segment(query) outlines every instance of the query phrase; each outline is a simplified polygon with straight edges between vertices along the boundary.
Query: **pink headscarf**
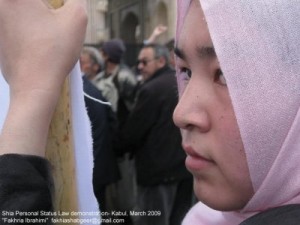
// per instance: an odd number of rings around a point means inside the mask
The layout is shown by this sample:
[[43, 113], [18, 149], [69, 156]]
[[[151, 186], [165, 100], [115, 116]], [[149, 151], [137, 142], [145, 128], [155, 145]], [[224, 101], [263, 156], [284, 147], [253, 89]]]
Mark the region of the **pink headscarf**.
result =
[[[208, 24], [209, 31], [224, 75], [226, 79], [245, 150], [252, 183], [255, 193], [246, 206], [239, 212], [219, 212], [199, 203], [189, 212], [183, 224], [204, 224], [233, 225], [238, 224], [250, 216], [270, 208], [300, 202], [300, 62], [300, 3], [296, 0], [288, 0], [266, 1], [262, 0], [248, 1], [233, 0], [229, 1], [219, 0], [199, 0]], [[177, 0], [178, 13], [177, 28], [177, 39], [181, 29], [191, 0]]]

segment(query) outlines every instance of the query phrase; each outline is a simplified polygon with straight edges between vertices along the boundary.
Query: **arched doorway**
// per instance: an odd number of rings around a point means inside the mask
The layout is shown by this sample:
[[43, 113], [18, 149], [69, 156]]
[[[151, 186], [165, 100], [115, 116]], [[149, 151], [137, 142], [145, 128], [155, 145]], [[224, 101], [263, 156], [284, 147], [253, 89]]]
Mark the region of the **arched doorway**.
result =
[[129, 12], [125, 17], [121, 24], [121, 35], [120, 35], [126, 46], [126, 52], [124, 58], [125, 63], [131, 67], [133, 67], [135, 64], [140, 47], [141, 46], [137, 44], [138, 40], [137, 32], [139, 32], [139, 27], [140, 29], [138, 17], [132, 12]]
[[125, 18], [122, 22], [121, 27], [121, 37], [124, 41], [124, 42], [132, 44], [137, 42], [136, 38], [136, 34], [139, 23], [138, 17], [133, 13], [131, 12], [127, 14]]

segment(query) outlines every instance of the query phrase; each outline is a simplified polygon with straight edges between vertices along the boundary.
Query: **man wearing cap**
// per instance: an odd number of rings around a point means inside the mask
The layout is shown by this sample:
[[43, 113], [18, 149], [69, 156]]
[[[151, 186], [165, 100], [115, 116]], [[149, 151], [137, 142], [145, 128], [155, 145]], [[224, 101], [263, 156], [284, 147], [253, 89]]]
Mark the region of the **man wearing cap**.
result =
[[101, 90], [104, 96], [112, 105], [113, 110], [117, 113], [118, 118], [120, 127], [124, 122], [128, 114], [131, 110], [133, 106], [134, 102], [136, 85], [137, 85], [137, 80], [135, 76], [130, 69], [120, 62], [126, 49], [124, 44], [122, 40], [118, 39], [114, 39], [104, 43], [101, 49], [101, 52], [105, 62], [105, 69], [97, 76], [93, 79], [93, 83]]
[[[114, 39], [104, 43], [101, 49], [101, 51], [104, 61], [104, 70], [92, 80], [93, 84], [100, 90], [102, 91], [104, 97], [111, 103], [113, 111], [116, 112], [119, 129], [121, 129], [134, 105], [135, 96], [135, 92], [137, 84], [137, 80], [135, 76], [129, 68], [120, 62], [126, 49], [122, 40], [118, 39]], [[121, 174], [121, 179], [118, 183], [111, 185], [109, 197], [111, 209], [118, 210], [123, 212], [131, 210], [135, 204], [135, 178], [133, 161], [129, 158], [128, 154], [123, 154], [122, 147], [117, 139], [116, 140], [113, 147], [119, 157], [118, 162]], [[124, 216], [126, 223], [130, 223], [130, 217]]]

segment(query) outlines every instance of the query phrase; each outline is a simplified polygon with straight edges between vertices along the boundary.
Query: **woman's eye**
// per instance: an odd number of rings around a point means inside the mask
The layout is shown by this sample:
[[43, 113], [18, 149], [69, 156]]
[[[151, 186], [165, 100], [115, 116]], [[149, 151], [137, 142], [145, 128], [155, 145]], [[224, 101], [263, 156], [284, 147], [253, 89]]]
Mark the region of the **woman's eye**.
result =
[[178, 86], [179, 95], [181, 96], [188, 84], [190, 80], [192, 74], [190, 69], [189, 69], [185, 67], [181, 67], [181, 69], [179, 66], [178, 74], [175, 76], [177, 76]]
[[190, 69], [186, 68], [182, 68], [181, 71], [181, 73], [182, 75], [185, 80], [189, 80], [190, 79], [192, 74]]
[[226, 86], [227, 84], [226, 80], [221, 69], [217, 69], [215, 73], [214, 80], [216, 82], [222, 85]]

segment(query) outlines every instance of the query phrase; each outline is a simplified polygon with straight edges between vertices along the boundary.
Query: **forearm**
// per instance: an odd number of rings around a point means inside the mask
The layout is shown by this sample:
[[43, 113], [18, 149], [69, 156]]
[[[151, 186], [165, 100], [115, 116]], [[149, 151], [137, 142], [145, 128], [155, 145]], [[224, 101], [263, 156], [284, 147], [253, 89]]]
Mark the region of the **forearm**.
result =
[[150, 44], [155, 42], [157, 38], [157, 35], [155, 34], [151, 34], [150, 37], [149, 36], [147, 40], [145, 40], [145, 44]]
[[167, 27], [162, 25], [158, 25], [157, 28], [156, 26], [152, 33], [148, 39], [144, 41], [144, 44], [148, 44], [155, 43], [157, 38], [167, 30]]
[[45, 150], [49, 127], [54, 110], [58, 99], [59, 93], [54, 93], [39, 91], [32, 91], [29, 93], [16, 93], [18, 94], [11, 93], [11, 99], [9, 109], [0, 138], [0, 154], [14, 153], [19, 154], [25, 154], [43, 156], [45, 155]]
[[64, 80], [78, 60], [84, 39], [87, 23], [86, 6], [85, 8], [86, 1], [82, 0], [78, 0], [66, 1], [63, 7], [55, 11], [46, 7], [42, 1], [31, 0], [21, 1], [14, 1], [0, 0], [0, 65], [2, 73], [10, 88], [10, 104], [8, 113], [0, 138], [0, 154], [11, 153], [36, 155], [41, 156], [45, 156], [45, 149], [49, 126]]

